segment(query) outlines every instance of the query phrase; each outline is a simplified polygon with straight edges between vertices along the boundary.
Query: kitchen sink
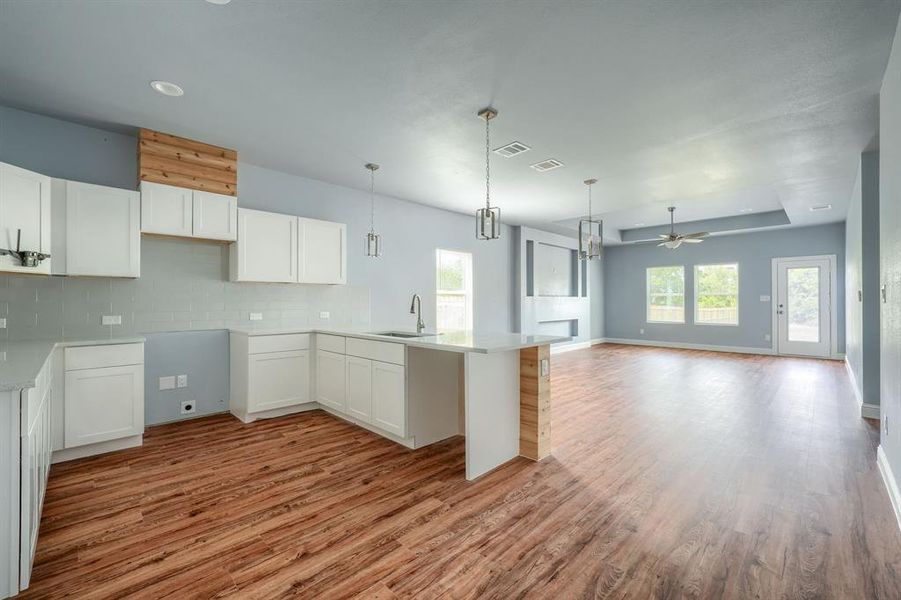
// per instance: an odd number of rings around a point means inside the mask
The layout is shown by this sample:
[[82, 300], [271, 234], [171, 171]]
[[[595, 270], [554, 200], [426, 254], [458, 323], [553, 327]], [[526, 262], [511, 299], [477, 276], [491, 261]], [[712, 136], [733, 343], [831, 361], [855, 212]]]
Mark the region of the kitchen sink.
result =
[[407, 338], [415, 338], [431, 336], [438, 335], [438, 334], [428, 332], [418, 333], [408, 332], [389, 331], [385, 332], [374, 332], [373, 335], [377, 335], [384, 336], [409, 339]]

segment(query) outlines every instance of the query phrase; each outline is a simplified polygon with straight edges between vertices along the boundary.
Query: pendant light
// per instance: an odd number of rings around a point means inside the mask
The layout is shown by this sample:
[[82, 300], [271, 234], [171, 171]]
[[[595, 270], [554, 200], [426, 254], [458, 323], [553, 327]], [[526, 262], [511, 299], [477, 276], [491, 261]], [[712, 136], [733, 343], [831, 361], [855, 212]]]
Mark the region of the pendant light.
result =
[[365, 236], [365, 255], [373, 258], [381, 256], [381, 244], [380, 235], [374, 232], [374, 172], [379, 169], [379, 165], [374, 163], [368, 163], [364, 166], [370, 173], [370, 202], [371, 206], [370, 219], [370, 230]]
[[490, 120], [497, 116], [497, 111], [489, 106], [478, 112], [478, 116], [485, 120], [486, 128], [485, 159], [486, 169], [486, 196], [485, 207], [476, 210], [476, 238], [482, 240], [498, 239], [500, 235], [500, 208], [492, 207], [490, 201]]
[[603, 222], [594, 220], [592, 212], [592, 191], [591, 186], [597, 182], [597, 179], [588, 179], [583, 182], [588, 188], [588, 212], [587, 219], [580, 219], [579, 224], [579, 245], [578, 256], [580, 260], [587, 260], [600, 259], [602, 254], [602, 244]]

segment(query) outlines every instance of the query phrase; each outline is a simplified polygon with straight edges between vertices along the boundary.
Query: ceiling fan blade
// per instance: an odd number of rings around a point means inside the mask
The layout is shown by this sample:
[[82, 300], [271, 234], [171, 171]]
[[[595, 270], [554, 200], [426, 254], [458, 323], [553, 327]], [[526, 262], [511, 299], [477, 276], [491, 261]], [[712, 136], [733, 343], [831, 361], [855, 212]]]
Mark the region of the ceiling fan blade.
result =
[[668, 234], [658, 234], [658, 237], [662, 239], [669, 239], [670, 235]]
[[697, 238], [696, 238], [685, 238], [679, 241], [687, 243], [701, 243], [705, 240]]
[[710, 234], [707, 232], [697, 232], [695, 233], [685, 234], [680, 237], [687, 238], [701, 238], [706, 237]]
[[665, 246], [666, 246], [670, 243], [668, 242], [662, 242], [657, 244], [658, 247]]

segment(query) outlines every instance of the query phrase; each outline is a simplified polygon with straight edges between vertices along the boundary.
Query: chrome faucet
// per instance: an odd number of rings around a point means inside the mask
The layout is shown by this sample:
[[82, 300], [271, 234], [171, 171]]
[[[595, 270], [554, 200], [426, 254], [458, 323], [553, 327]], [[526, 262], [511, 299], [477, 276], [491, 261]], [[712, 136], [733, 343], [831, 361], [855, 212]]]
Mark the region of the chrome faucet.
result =
[[425, 327], [424, 323], [421, 316], [421, 298], [418, 294], [414, 293], [412, 299], [410, 310], [411, 314], [417, 314], [417, 323], [416, 325], [417, 333], [422, 333]]

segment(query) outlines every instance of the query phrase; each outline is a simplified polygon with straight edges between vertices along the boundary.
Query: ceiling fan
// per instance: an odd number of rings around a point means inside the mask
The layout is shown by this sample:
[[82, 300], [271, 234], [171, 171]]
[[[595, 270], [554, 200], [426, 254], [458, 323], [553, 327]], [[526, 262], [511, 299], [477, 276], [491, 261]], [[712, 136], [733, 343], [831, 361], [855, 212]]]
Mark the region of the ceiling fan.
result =
[[699, 232], [687, 234], [676, 234], [674, 231], [674, 215], [675, 207], [671, 206], [667, 208], [671, 217], [671, 229], [669, 234], [660, 234], [659, 237], [663, 240], [657, 246], [664, 246], [673, 250], [679, 247], [683, 243], [701, 243], [704, 237], [710, 235], [706, 232]]

